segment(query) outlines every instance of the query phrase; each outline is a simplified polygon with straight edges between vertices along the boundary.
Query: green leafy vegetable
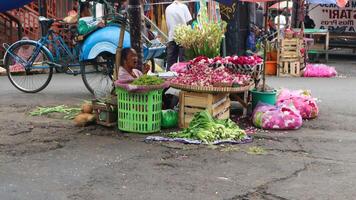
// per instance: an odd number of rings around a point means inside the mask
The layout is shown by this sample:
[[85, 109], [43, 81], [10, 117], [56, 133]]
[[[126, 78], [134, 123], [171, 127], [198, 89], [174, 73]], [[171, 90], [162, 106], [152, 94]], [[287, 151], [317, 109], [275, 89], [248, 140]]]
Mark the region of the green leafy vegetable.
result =
[[196, 114], [193, 119], [190, 123], [188, 128], [183, 130], [183, 131], [171, 133], [167, 136], [174, 138], [183, 138], [199, 140], [203, 141], [205, 143], [211, 143], [218, 140], [239, 140], [243, 139], [247, 136], [244, 130], [240, 129], [236, 123], [229, 119], [223, 120], [214, 119], [207, 111], [203, 111]]
[[81, 112], [81, 108], [70, 108], [66, 106], [62, 105], [58, 106], [52, 107], [37, 107], [37, 109], [29, 113], [32, 116], [39, 116], [46, 115], [52, 113], [64, 113], [64, 119], [72, 119]]
[[163, 83], [164, 83], [164, 79], [154, 76], [144, 75], [140, 77], [132, 82], [133, 85], [159, 85]]

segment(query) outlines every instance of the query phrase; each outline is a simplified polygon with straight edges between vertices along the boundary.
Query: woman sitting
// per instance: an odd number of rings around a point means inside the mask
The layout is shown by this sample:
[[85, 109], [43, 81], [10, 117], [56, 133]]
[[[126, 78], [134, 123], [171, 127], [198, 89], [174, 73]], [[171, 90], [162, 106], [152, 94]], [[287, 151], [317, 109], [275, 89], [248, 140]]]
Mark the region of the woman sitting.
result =
[[[119, 68], [118, 75], [118, 79], [120, 82], [127, 83], [131, 82], [137, 78], [138, 78], [144, 74], [146, 74], [150, 71], [150, 67], [148, 64], [144, 64], [144, 66], [143, 73], [137, 69], [136, 69], [138, 61], [138, 57], [136, 52], [134, 49], [130, 48], [124, 48], [121, 53], [121, 65]], [[163, 96], [163, 109], [172, 109], [178, 104], [179, 98], [171, 94], [165, 94]], [[164, 93], [166, 93], [167, 90], [164, 90]]]
[[121, 65], [119, 68], [118, 76], [118, 80], [121, 82], [130, 82], [137, 78], [138, 78], [144, 74], [148, 73], [150, 69], [150, 65], [144, 64], [144, 68], [143, 73], [137, 69], [136, 69], [138, 62], [138, 58], [137, 54], [135, 50], [131, 48], [124, 48], [121, 53]]

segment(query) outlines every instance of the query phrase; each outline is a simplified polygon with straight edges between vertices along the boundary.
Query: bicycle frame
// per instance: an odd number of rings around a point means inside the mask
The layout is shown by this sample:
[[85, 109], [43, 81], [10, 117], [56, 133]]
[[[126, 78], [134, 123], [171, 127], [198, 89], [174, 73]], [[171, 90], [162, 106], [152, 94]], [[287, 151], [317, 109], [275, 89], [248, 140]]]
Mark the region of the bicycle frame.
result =
[[[54, 62], [59, 62], [63, 54], [61, 54], [61, 50], [65, 51], [64, 52], [64, 56], [69, 56], [71, 64], [69, 62], [67, 66], [80, 66], [79, 62], [78, 61], [79, 58], [78, 57], [79, 51], [75, 50], [77, 49], [75, 46], [75, 48], [72, 52], [66, 43], [65, 44], [64, 40], [61, 35], [55, 34], [53, 30], [49, 30], [46, 36], [42, 37], [39, 42], [46, 46], [49, 45], [53, 45], [52, 54], [54, 53]], [[51, 40], [50, 38], [51, 36]]]
[[52, 34], [52, 40], [47, 39], [49, 38], [44, 38], [46, 39], [45, 42], [53, 45], [54, 50], [56, 55], [54, 56], [55, 60], [55, 62], [58, 62], [60, 58], [60, 50], [63, 49], [66, 54], [70, 57], [71, 61], [74, 61], [77, 57], [74, 55], [73, 54], [69, 48], [68, 45], [66, 45], [63, 39], [60, 35]]

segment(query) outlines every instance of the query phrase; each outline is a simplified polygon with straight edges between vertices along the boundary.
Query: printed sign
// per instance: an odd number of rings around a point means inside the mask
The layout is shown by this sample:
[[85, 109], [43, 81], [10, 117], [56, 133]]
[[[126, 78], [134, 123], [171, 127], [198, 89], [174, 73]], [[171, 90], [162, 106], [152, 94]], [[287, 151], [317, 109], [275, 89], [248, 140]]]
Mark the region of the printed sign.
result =
[[309, 15], [314, 21], [317, 29], [327, 29], [330, 31], [352, 32], [356, 32], [356, 0], [350, 0], [344, 8], [340, 8], [336, 5], [330, 4], [323, 4], [313, 8], [317, 5], [310, 5], [308, 9], [313, 9], [309, 13]]

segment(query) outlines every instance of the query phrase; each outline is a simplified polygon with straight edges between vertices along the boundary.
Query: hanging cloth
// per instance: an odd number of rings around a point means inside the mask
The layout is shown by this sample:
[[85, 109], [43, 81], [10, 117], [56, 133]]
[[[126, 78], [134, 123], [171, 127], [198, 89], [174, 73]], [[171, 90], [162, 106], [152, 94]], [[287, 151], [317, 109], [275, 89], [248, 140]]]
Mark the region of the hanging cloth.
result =
[[168, 31], [165, 15], [165, 11], [163, 5], [162, 7], [162, 15], [161, 20], [162, 18], [161, 25], [161, 31], [167, 35], [168, 35]]

